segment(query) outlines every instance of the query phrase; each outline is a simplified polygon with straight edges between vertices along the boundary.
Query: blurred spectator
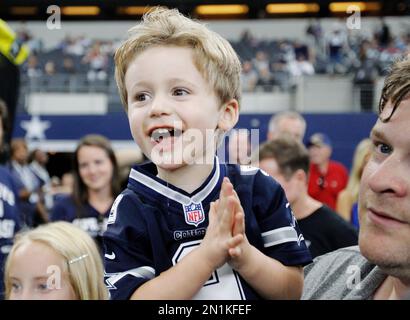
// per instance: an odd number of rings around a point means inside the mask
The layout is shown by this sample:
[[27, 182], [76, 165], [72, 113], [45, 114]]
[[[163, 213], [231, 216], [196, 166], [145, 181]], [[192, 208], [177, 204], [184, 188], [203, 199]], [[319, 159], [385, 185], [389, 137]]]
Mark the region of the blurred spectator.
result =
[[72, 58], [70, 57], [64, 57], [62, 67], [62, 72], [68, 74], [75, 74], [76, 72], [76, 67]]
[[287, 41], [280, 41], [279, 44], [278, 51], [279, 59], [280, 61], [284, 61], [286, 63], [295, 59], [295, 54], [294, 49], [292, 43], [291, 43]]
[[329, 62], [328, 69], [329, 74], [339, 73], [340, 74], [346, 72], [346, 67], [343, 62], [343, 57], [344, 51], [348, 49], [347, 36], [342, 24], [335, 23], [332, 28], [331, 33], [327, 37], [327, 49]]
[[102, 244], [101, 238], [102, 234], [106, 229], [107, 220], [113, 203], [120, 190], [120, 185], [119, 172], [116, 158], [110, 143], [105, 137], [98, 135], [87, 135], [81, 139], [74, 153], [74, 186], [72, 194], [60, 197], [55, 203], [54, 207], [51, 214], [51, 220], [55, 221], [60, 220], [71, 222], [77, 225], [95, 239], [101, 248]]
[[285, 133], [289, 134], [299, 141], [303, 141], [306, 129], [306, 122], [302, 115], [297, 112], [293, 111], [282, 111], [272, 116], [269, 122], [267, 138], [269, 140], [279, 137], [281, 134]]
[[308, 190], [309, 195], [315, 199], [327, 205], [332, 209], [335, 210], [337, 197], [340, 191], [344, 189], [346, 186], [348, 178], [347, 170], [344, 165], [336, 161], [330, 160], [332, 152], [332, 144], [330, 138], [326, 135], [322, 133], [314, 133], [308, 140], [307, 144], [309, 152], [310, 162], [311, 162], [309, 172], [310, 172]]
[[9, 147], [14, 127], [15, 117], [20, 87], [20, 66], [27, 58], [29, 54], [29, 47], [16, 34], [4, 20], [0, 19], [0, 99], [4, 102], [7, 109], [8, 119], [8, 129], [5, 133], [4, 138], [4, 143], [7, 149]]
[[313, 65], [308, 61], [304, 55], [298, 55], [296, 60], [289, 62], [288, 66], [290, 75], [294, 77], [300, 77], [304, 75], [313, 75], [315, 72]]
[[256, 53], [255, 57], [253, 60], [253, 64], [258, 74], [260, 74], [265, 70], [269, 70], [269, 60], [266, 52], [262, 50], [258, 50]]
[[248, 60], [244, 60], [242, 68], [241, 81], [242, 90], [245, 92], [253, 92], [255, 89], [256, 84], [258, 80], [258, 75], [256, 71], [254, 70], [252, 62]]
[[7, 137], [8, 139], [7, 133], [9, 133], [9, 124], [8, 109], [5, 102], [0, 98], [0, 118], [1, 122], [0, 139], [0, 165], [4, 165], [5, 164], [9, 161], [10, 152], [9, 148], [11, 147], [6, 143]]
[[33, 227], [48, 221], [48, 214], [44, 204], [44, 199], [41, 187], [41, 182], [31, 170], [28, 164], [28, 148], [24, 139], [13, 139], [11, 145], [11, 160], [9, 164], [9, 169], [15, 180], [21, 204], [21, 208], [22, 220], [28, 228]]
[[[19, 199], [17, 187], [13, 178], [6, 167], [1, 164], [0, 167], [0, 243], [0, 300], [3, 299], [4, 288], [3, 277], [3, 268], [5, 260], [12, 246], [14, 235], [21, 227], [21, 223], [18, 199]], [[0, 104], [0, 149], [2, 148], [3, 144], [5, 125], [7, 117], [7, 109], [4, 104]]]
[[258, 42], [252, 34], [249, 29], [245, 29], [242, 33], [240, 37], [239, 44], [240, 42], [243, 46], [251, 48], [255, 48], [258, 46]]
[[354, 79], [354, 84], [359, 88], [360, 92], [360, 103], [361, 111], [372, 111], [374, 103], [374, 86], [378, 73], [374, 60], [370, 58], [368, 53], [369, 47], [369, 43], [365, 41], [361, 46], [359, 56], [360, 62], [359, 66], [356, 71]]
[[58, 199], [72, 193], [73, 192], [74, 182], [74, 178], [73, 173], [69, 172], [67, 172], [62, 175], [61, 179], [55, 176], [51, 177], [52, 187], [53, 202], [58, 201]]
[[47, 153], [46, 153], [40, 149], [34, 149], [29, 156], [30, 166], [31, 171], [34, 173], [39, 180], [42, 188], [42, 192], [44, 197], [44, 201], [47, 211], [51, 209], [53, 205], [53, 201], [51, 191], [51, 179], [49, 173], [46, 168], [47, 163], [49, 158]]
[[320, 202], [310, 197], [307, 192], [307, 184], [309, 172], [309, 157], [308, 152], [302, 143], [296, 140], [291, 135], [285, 135], [269, 141], [262, 145], [259, 150], [259, 167], [273, 177], [283, 187], [293, 212], [309, 249], [313, 258], [331, 251], [348, 246], [357, 245], [358, 237], [356, 230], [328, 207]]
[[[267, 91], [271, 91], [273, 85], [286, 92], [295, 88], [294, 79], [290, 79], [291, 74], [296, 77], [314, 73], [321, 74], [332, 74], [355, 75], [360, 72], [362, 62], [359, 57], [361, 45], [365, 40], [369, 43], [366, 56], [378, 73], [384, 74], [390, 64], [398, 57], [410, 49], [409, 37], [406, 33], [399, 35], [394, 35], [390, 32], [390, 41], [385, 46], [381, 44], [377, 33], [374, 39], [363, 31], [351, 32], [344, 27], [345, 23], [335, 23], [329, 34], [324, 35], [318, 19], [310, 22], [306, 30], [307, 38], [302, 40], [266, 39], [259, 40], [253, 36], [249, 30], [245, 30], [237, 42], [231, 41], [243, 62], [243, 91], [253, 92], [254, 82], [259, 82]], [[41, 54], [45, 53], [58, 63], [58, 69], [65, 74], [86, 73], [90, 83], [86, 84], [92, 88], [96, 79], [98, 87], [108, 85], [105, 80], [109, 78], [113, 70], [113, 63], [109, 58], [119, 43], [118, 39], [114, 41], [93, 39], [83, 36], [68, 36], [56, 47], [43, 52], [37, 51]], [[44, 64], [34, 62], [35, 58], [30, 60], [30, 69], [26, 63], [25, 70], [29, 70], [30, 76], [37, 74], [37, 68], [44, 71]], [[245, 61], [249, 61], [255, 65], [251, 69]], [[254, 74], [253, 68], [258, 78], [254, 81]], [[68, 90], [77, 90], [75, 85]], [[33, 86], [39, 83], [28, 83]], [[364, 65], [364, 69], [369, 67]]]
[[358, 200], [360, 181], [363, 171], [364, 167], [366, 164], [372, 151], [373, 145], [370, 139], [366, 138], [361, 141], [356, 147], [353, 158], [353, 162], [352, 167], [349, 178], [346, 188], [341, 191], [338, 196], [337, 201], [336, 210], [345, 220], [350, 222], [357, 228], [359, 228], [358, 213]]
[[40, 66], [39, 65], [37, 56], [33, 54], [31, 54], [28, 58], [26, 68], [25, 66], [25, 71], [28, 77], [30, 78], [34, 78], [38, 77], [42, 75], [42, 71]]
[[264, 92], [270, 92], [274, 89], [272, 87], [274, 83], [274, 81], [272, 75], [269, 69], [269, 67], [267, 67], [259, 70], [258, 79], [256, 84], [257, 86], [262, 88]]
[[54, 61], [47, 61], [44, 67], [44, 74], [51, 77], [52, 75], [53, 77], [56, 73], [56, 69]]
[[378, 41], [381, 47], [384, 48], [388, 46], [391, 43], [392, 39], [390, 29], [385, 20], [382, 17], [380, 27], [375, 33], [375, 37]]
[[320, 45], [322, 41], [323, 31], [319, 19], [313, 19], [315, 20], [310, 20], [309, 24], [306, 30], [306, 34], [308, 37], [312, 37], [314, 40], [313, 42], [317, 45], [315, 46], [320, 46]]
[[107, 71], [106, 71], [108, 63], [108, 58], [105, 54], [101, 52], [100, 47], [100, 43], [96, 42], [88, 52], [86, 56], [83, 58], [83, 62], [89, 65], [89, 70], [87, 74], [88, 81], [102, 80], [106, 80], [107, 76]]
[[306, 60], [310, 60], [310, 57], [309, 50], [308, 46], [297, 40], [296, 39], [293, 43], [294, 51], [294, 55], [298, 60], [298, 57], [303, 57], [305, 61]]

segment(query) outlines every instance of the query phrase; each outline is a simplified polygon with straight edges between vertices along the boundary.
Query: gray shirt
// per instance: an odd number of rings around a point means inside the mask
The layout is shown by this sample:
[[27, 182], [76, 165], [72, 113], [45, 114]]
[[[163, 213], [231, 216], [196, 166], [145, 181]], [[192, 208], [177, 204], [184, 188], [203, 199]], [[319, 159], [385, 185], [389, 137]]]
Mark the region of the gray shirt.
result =
[[305, 276], [303, 295], [301, 300], [338, 300], [342, 299], [353, 300], [361, 300], [372, 299], [374, 294], [377, 289], [386, 278], [386, 275], [382, 272], [380, 268], [371, 263], [364, 257], [361, 254], [358, 246], [343, 248], [333, 252], [317, 257], [314, 262], [306, 266], [304, 270]]

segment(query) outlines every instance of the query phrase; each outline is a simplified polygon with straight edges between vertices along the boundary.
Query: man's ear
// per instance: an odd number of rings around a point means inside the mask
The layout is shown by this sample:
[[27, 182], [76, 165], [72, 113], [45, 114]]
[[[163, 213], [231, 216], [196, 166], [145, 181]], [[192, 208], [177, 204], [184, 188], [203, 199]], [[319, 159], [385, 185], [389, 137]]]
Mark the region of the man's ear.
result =
[[236, 124], [238, 120], [239, 116], [239, 105], [237, 100], [236, 99], [232, 99], [226, 103], [222, 105], [218, 122], [218, 128], [226, 132], [233, 128]]
[[307, 183], [307, 179], [308, 179], [306, 172], [302, 169], [297, 169], [297, 171], [295, 173], [296, 178], [300, 181], [305, 184]]

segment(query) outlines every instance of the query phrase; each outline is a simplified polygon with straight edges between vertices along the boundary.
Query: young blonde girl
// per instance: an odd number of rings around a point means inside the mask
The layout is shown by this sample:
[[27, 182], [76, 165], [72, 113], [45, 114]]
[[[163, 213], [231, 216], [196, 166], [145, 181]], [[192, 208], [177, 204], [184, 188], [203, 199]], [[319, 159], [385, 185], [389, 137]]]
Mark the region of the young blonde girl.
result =
[[16, 236], [15, 242], [8, 256], [5, 266], [5, 293], [6, 299], [28, 299], [57, 300], [61, 299], [78, 300], [100, 300], [109, 298], [103, 279], [103, 269], [102, 260], [96, 245], [90, 236], [79, 228], [67, 222], [56, 222], [44, 225], [32, 230], [21, 233]]

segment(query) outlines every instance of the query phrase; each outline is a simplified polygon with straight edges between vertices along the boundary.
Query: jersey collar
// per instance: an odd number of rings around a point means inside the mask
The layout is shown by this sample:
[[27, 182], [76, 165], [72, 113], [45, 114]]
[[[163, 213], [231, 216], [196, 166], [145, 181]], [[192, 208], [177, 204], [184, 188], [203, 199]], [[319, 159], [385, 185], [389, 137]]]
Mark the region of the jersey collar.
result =
[[219, 191], [222, 180], [225, 175], [223, 168], [219, 163], [218, 157], [215, 157], [213, 170], [212, 171], [204, 183], [196, 190], [190, 194], [183, 190], [161, 179], [156, 176], [156, 167], [152, 162], [145, 164], [136, 166], [132, 168], [129, 177], [129, 184], [138, 190], [158, 198], [158, 196], [166, 198], [183, 205], [188, 205], [192, 203], [201, 203], [215, 190]]

